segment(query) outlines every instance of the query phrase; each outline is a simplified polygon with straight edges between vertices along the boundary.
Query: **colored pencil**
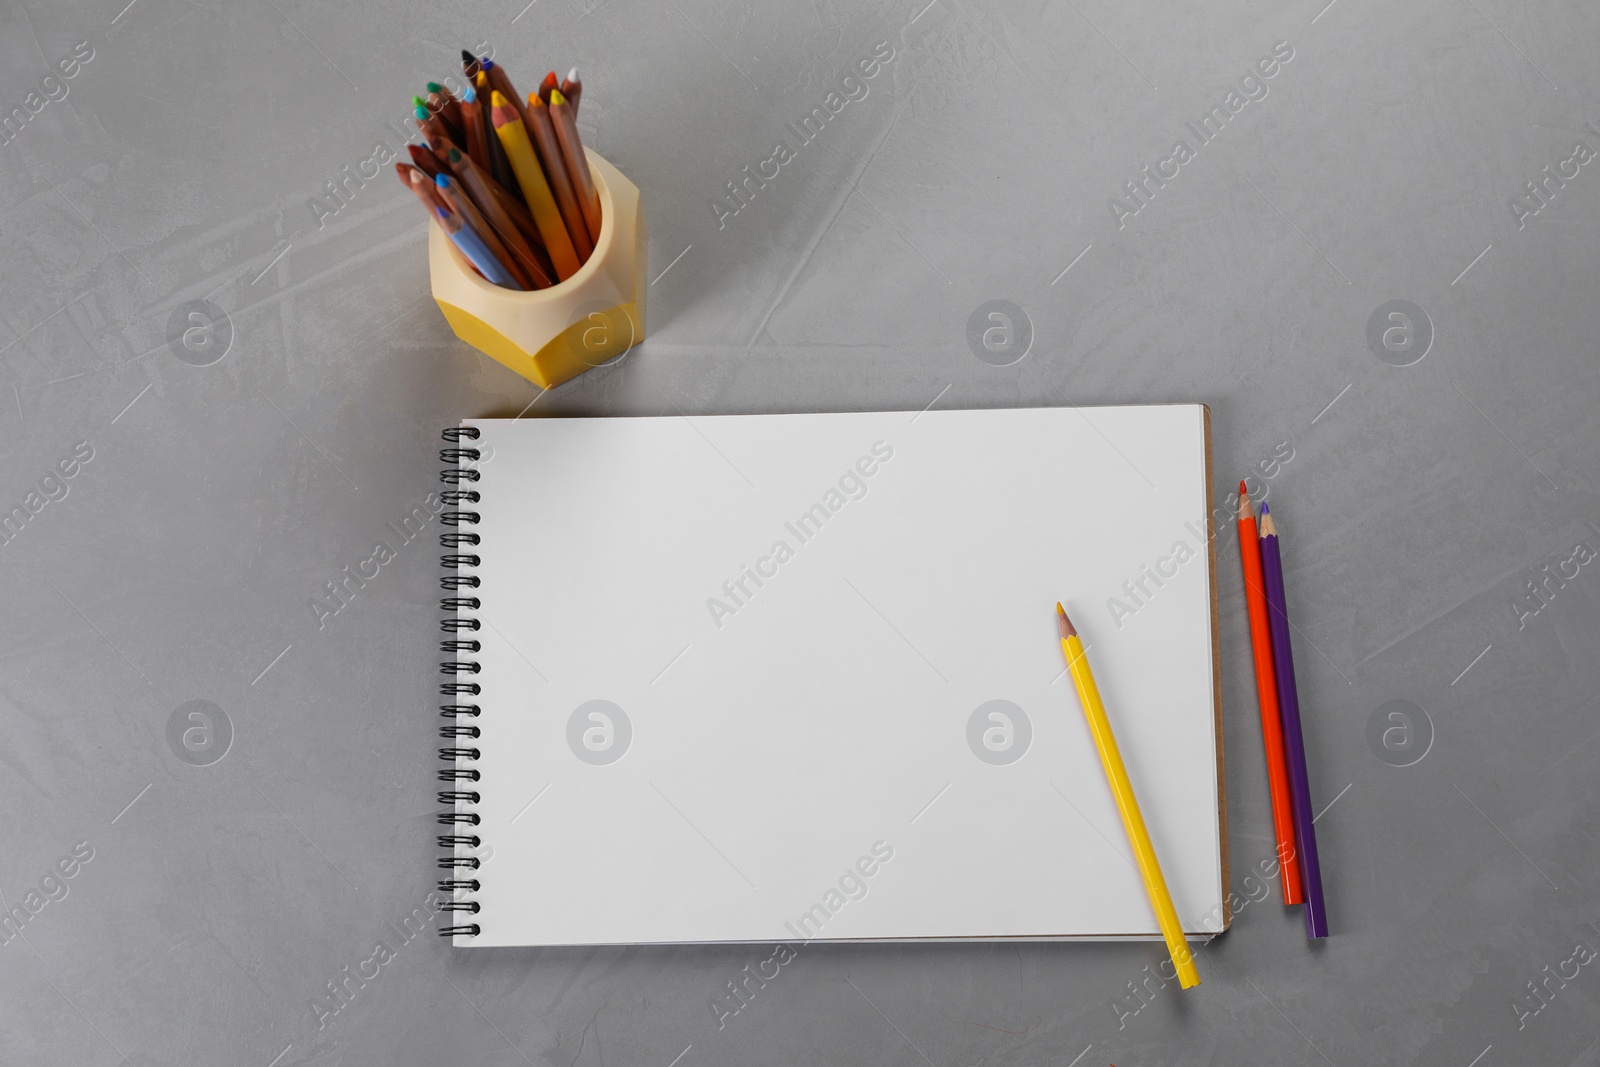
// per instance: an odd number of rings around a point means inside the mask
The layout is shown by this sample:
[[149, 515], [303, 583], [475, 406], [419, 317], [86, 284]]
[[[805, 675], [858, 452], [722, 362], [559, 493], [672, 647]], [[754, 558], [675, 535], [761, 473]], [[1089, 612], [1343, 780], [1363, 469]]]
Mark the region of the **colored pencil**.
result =
[[428, 141], [432, 142], [449, 138], [449, 132], [444, 125], [441, 119], [429, 112], [426, 107], [414, 107], [413, 115], [418, 129]]
[[448, 204], [440, 193], [433, 180], [429, 179], [418, 170], [412, 169], [408, 176], [414, 190], [428, 207], [430, 212], [440, 208], [448, 208]]
[[465, 224], [460, 216], [438, 207], [435, 212], [441, 226], [459, 250], [490, 283], [512, 289], [520, 289], [518, 283], [507, 274], [504, 268], [487, 249], [479, 238]]
[[464, 141], [464, 130], [459, 121], [459, 107], [453, 99], [448, 100], [439, 93], [430, 93], [426, 99], [426, 103], [429, 109], [444, 121], [453, 138], [459, 142]]
[[407, 144], [407, 150], [414, 165], [421, 170], [431, 179], [437, 176], [440, 168], [437, 156], [427, 148], [413, 144]]
[[574, 117], [578, 114], [583, 85], [577, 67], [573, 67], [562, 81], [559, 88], [563, 95], [567, 98]]
[[527, 110], [527, 128], [531, 134], [533, 144], [580, 262], [586, 262], [593, 251], [593, 241], [567, 167], [562, 157], [562, 147], [550, 115], [551, 109], [536, 95], [530, 94]]
[[1277, 686], [1257, 524], [1245, 484], [1241, 480], [1238, 522], [1239, 544], [1251, 638], [1262, 732], [1284, 905], [1301, 904], [1304, 899], [1299, 858], [1295, 843], [1294, 819]]
[[[509, 252], [508, 264], [517, 267], [531, 289], [544, 288], [554, 284], [554, 277], [546, 258], [531, 245], [524, 235], [522, 228], [513, 217], [510, 205], [514, 205], [526, 216], [526, 210], [501, 191], [497, 185], [462, 153], [454, 150], [450, 155], [450, 168], [464, 192], [473, 202]], [[536, 233], [530, 216], [526, 225]]]
[[412, 191], [423, 204], [426, 210], [431, 214], [439, 204], [433, 193], [429, 191], [429, 180], [424, 176], [421, 184], [416, 183], [411, 176], [415, 173], [420, 173], [417, 167], [398, 161], [394, 165], [397, 174], [403, 185]]
[[1186, 989], [1200, 984], [1199, 976], [1128, 775], [1080, 638], [1061, 604], [1057, 603], [1057, 619], [1061, 645], [1107, 777], [1136, 857], [1139, 869], [1182, 988]]
[[527, 114], [520, 95], [516, 90], [504, 68], [486, 58], [482, 63], [482, 68], [491, 88], [505, 97], [523, 120], [527, 122]]
[[[439, 210], [448, 210], [448, 205], [441, 196], [436, 185], [418, 169], [401, 163], [396, 163], [396, 168], [403, 180], [408, 182], [416, 195], [423, 203], [429, 218], [433, 218]], [[472, 268], [480, 277], [484, 276], [482, 271], [473, 263]]]
[[476, 89], [482, 126], [489, 159], [488, 169], [492, 177], [516, 196], [522, 195], [514, 169], [496, 132], [492, 111], [492, 90], [489, 85], [486, 73], [480, 69]]
[[555, 71], [550, 71], [541, 81], [538, 90], [538, 96], [548, 106], [551, 100], [551, 93], [560, 87]]
[[574, 115], [563, 94], [558, 89], [552, 92], [549, 110], [569, 176], [579, 201], [591, 241], [598, 243], [601, 226], [601, 209], [598, 195], [576, 125]]
[[451, 153], [448, 164], [452, 173], [463, 180], [469, 192], [477, 200], [476, 186], [480, 186], [504, 211], [533, 252], [542, 270], [549, 278], [554, 279], [555, 275], [534, 220], [524, 204], [496, 182], [480, 166], [458, 150]]
[[459, 101], [444, 84], [436, 82], [427, 82], [426, 87], [431, 97], [435, 96], [439, 97], [447, 116], [459, 127], [464, 127], [460, 111]]
[[515, 111], [499, 92], [492, 93], [492, 119], [498, 140], [502, 146], [560, 280], [564, 281], [576, 273], [580, 266], [574, 247], [529, 140], [526, 127]]
[[413, 95], [412, 102], [415, 108], [426, 113], [440, 122], [448, 135], [455, 140], [461, 139], [461, 131], [459, 126], [447, 115], [443, 106], [443, 100], [435, 95], [425, 98], [419, 95]]
[[447, 137], [439, 137], [428, 143], [427, 148], [434, 157], [436, 165], [442, 167], [447, 159], [449, 151], [460, 149], [457, 145]]
[[491, 162], [485, 137], [485, 127], [480, 114], [480, 103], [477, 98], [475, 89], [470, 86], [465, 91], [462, 104], [463, 123], [466, 137], [463, 147], [466, 153], [480, 166], [488, 170]]
[[[436, 185], [453, 211], [461, 216], [464, 222], [483, 242], [487, 250], [497, 260], [521, 290], [530, 290], [536, 288], [534, 281], [507, 248], [502, 236], [472, 201], [460, 184], [449, 175], [441, 174], [436, 180]], [[514, 227], [507, 227], [507, 232], [514, 232]]]
[[481, 68], [480, 60], [467, 50], [462, 48], [461, 53], [463, 71], [469, 84], [475, 84], [476, 76]]
[[1294, 813], [1297, 846], [1305, 892], [1305, 916], [1308, 938], [1317, 939], [1328, 937], [1327, 919], [1314, 826], [1314, 818], [1292, 653], [1281, 552], [1276, 526], [1267, 505], [1262, 503], [1259, 540], [1263, 571], [1263, 584], [1268, 607], [1279, 705], [1281, 712]]

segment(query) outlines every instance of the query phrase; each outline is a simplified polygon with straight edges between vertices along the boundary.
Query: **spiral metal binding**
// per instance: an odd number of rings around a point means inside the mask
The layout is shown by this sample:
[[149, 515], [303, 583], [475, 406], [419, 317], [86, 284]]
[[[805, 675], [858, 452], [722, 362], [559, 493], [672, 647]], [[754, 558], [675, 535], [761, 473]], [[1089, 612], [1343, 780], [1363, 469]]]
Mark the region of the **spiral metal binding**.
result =
[[[440, 695], [454, 701], [481, 694], [481, 685], [467, 678], [480, 672], [481, 664], [463, 656], [481, 651], [481, 642], [468, 635], [480, 629], [480, 620], [462, 614], [480, 609], [481, 601], [472, 591], [479, 587], [479, 577], [462, 571], [480, 566], [480, 535], [468, 529], [480, 521], [480, 513], [467, 507], [480, 502], [480, 492], [465, 485], [479, 480], [479, 471], [459, 464], [481, 458], [479, 449], [461, 446], [462, 439], [477, 440], [480, 431], [472, 426], [446, 429], [442, 436], [450, 445], [440, 450], [441, 462], [454, 465], [440, 471], [441, 481], [452, 487], [439, 494], [446, 507], [439, 519], [449, 530], [440, 535], [441, 565], [448, 572], [441, 577], [441, 630], [450, 636], [440, 642], [440, 652], [449, 658], [440, 662]], [[440, 907], [445, 912], [477, 914], [480, 904], [463, 896], [481, 889], [476, 877], [461, 877], [461, 872], [476, 870], [481, 862], [461, 850], [479, 847], [482, 838], [466, 829], [480, 824], [480, 816], [468, 807], [480, 801], [480, 793], [469, 785], [480, 780], [480, 772], [473, 766], [482, 752], [470, 743], [481, 735], [480, 728], [467, 722], [482, 714], [478, 703], [451, 702], [439, 705], [440, 715], [448, 721], [439, 727], [440, 757], [449, 766], [436, 775], [447, 787], [438, 792], [438, 802], [446, 807], [435, 816], [439, 825], [450, 831], [437, 836], [438, 845], [447, 852], [436, 864], [451, 876], [437, 883], [440, 892], [450, 897]], [[482, 932], [477, 922], [440, 927], [441, 936], [473, 936]]]

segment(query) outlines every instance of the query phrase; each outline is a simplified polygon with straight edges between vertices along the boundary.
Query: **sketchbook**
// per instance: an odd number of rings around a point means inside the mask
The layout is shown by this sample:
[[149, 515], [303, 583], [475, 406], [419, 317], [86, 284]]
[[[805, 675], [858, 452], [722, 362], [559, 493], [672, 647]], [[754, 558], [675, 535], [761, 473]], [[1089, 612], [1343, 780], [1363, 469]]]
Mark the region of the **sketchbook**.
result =
[[470, 421], [444, 432], [442, 628], [441, 899], [456, 946], [735, 942], [1160, 939], [1161, 935], [1060, 651], [1053, 605], [1064, 602], [1082, 634], [1179, 914], [1190, 937], [1206, 938], [1228, 927], [1227, 850], [1207, 409], [1175, 406]]

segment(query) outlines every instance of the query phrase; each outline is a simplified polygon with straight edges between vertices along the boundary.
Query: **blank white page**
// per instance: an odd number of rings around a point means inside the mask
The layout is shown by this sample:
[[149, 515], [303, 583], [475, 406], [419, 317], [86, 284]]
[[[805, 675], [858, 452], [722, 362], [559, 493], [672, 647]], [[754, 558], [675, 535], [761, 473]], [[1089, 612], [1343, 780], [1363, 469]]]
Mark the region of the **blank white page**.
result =
[[1180, 917], [1195, 935], [1223, 929], [1225, 850], [1208, 523], [1207, 423], [1201, 405], [1150, 407], [479, 421], [479, 532], [480, 632], [479, 804], [482, 866], [478, 936], [455, 938], [463, 946], [850, 939], [1156, 938], [1160, 933], [1059, 647], [1054, 609], [1061, 599], [1079, 627]]

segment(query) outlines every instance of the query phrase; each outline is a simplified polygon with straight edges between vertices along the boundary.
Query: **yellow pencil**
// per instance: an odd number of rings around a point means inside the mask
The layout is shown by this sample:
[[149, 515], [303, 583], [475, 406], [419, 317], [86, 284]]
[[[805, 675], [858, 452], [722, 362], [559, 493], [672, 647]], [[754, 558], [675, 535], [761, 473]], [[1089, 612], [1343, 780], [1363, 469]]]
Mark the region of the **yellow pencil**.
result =
[[1138, 866], [1175, 967], [1181, 989], [1200, 985], [1200, 979], [1169, 892], [1087, 659], [1082, 642], [1062, 606], [1057, 603], [1058, 624], [1063, 651], [1128, 835], [1134, 848]]
[[491, 96], [493, 125], [510, 163], [560, 282], [576, 273], [581, 265], [565, 223], [554, 200], [521, 118], [502, 94], [496, 91]]

